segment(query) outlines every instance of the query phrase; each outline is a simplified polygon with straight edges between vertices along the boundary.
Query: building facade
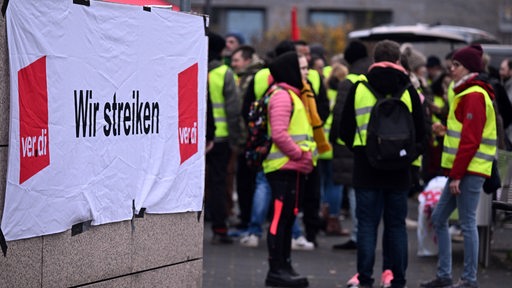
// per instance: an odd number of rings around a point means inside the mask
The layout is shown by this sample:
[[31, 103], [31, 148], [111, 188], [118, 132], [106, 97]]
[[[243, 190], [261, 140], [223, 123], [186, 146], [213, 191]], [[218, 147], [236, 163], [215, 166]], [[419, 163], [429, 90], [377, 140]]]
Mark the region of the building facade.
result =
[[296, 7], [299, 26], [303, 27], [317, 23], [333, 26], [347, 25], [353, 29], [362, 29], [384, 24], [405, 25], [413, 25], [417, 23], [454, 25], [472, 27], [484, 30], [494, 35], [503, 43], [508, 44], [512, 43], [512, 0], [494, 0], [485, 2], [474, 0], [465, 1], [457, 0], [448, 1], [438, 0], [418, 0], [414, 1], [398, 0], [325, 0], [308, 1], [302, 0], [282, 0], [278, 1], [268, 0], [253, 1], [247, 0], [191, 0], [191, 6], [193, 11], [210, 15], [210, 25], [211, 29], [221, 34], [232, 32], [239, 32], [250, 42], [262, 37], [266, 31], [290, 26], [291, 11], [292, 7]]

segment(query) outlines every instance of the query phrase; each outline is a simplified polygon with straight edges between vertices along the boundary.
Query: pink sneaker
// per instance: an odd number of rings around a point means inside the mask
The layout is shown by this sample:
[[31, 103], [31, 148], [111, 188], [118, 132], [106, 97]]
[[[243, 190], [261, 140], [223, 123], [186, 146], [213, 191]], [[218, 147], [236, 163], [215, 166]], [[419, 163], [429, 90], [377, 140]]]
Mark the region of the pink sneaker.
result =
[[391, 270], [388, 269], [383, 272], [381, 276], [381, 288], [386, 288], [391, 287], [391, 282], [393, 278], [393, 274]]
[[347, 288], [358, 288], [359, 286], [358, 273], [356, 273], [347, 283]]

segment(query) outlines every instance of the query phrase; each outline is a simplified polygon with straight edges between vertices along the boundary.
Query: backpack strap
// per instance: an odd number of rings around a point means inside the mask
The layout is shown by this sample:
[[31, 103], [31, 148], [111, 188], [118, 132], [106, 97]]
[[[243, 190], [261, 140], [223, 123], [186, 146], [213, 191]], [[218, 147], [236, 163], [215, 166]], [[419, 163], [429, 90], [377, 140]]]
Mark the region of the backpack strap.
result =
[[265, 95], [269, 95], [276, 89], [273, 87], [277, 86], [275, 81], [273, 80], [269, 85], [265, 91], [264, 92], [262, 97], [261, 97], [262, 99]]
[[394, 95], [393, 96], [393, 97], [397, 97], [400, 98], [406, 90], [407, 90], [413, 85], [409, 82], [403, 87]]

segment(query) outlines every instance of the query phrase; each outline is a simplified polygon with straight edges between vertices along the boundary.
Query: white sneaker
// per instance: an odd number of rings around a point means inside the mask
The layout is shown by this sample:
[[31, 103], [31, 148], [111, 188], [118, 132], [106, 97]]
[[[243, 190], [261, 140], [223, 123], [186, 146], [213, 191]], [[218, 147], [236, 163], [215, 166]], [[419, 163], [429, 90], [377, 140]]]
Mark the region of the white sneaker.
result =
[[258, 247], [259, 243], [259, 237], [253, 234], [249, 234], [251, 235], [247, 235], [241, 238], [240, 241], [241, 246], [254, 248]]
[[308, 250], [308, 251], [316, 249], [313, 243], [306, 240], [307, 239], [303, 236], [299, 236], [297, 239], [292, 238], [291, 247], [292, 250]]
[[455, 242], [459, 243], [464, 241], [462, 230], [455, 226], [456, 225], [451, 225], [449, 228], [449, 233], [453, 242]]
[[408, 218], [405, 219], [406, 225], [407, 228], [412, 228], [416, 229], [418, 226], [418, 222], [412, 219]]

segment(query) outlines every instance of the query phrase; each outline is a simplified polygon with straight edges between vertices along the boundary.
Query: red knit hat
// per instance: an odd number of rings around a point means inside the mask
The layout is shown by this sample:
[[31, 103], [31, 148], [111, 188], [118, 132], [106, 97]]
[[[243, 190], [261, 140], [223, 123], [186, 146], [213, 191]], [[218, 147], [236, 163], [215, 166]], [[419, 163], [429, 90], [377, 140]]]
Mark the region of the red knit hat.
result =
[[464, 47], [456, 51], [453, 56], [452, 59], [459, 62], [467, 69], [471, 72], [481, 72], [483, 69], [483, 64], [482, 60], [483, 50], [480, 44], [475, 44], [468, 46]]

